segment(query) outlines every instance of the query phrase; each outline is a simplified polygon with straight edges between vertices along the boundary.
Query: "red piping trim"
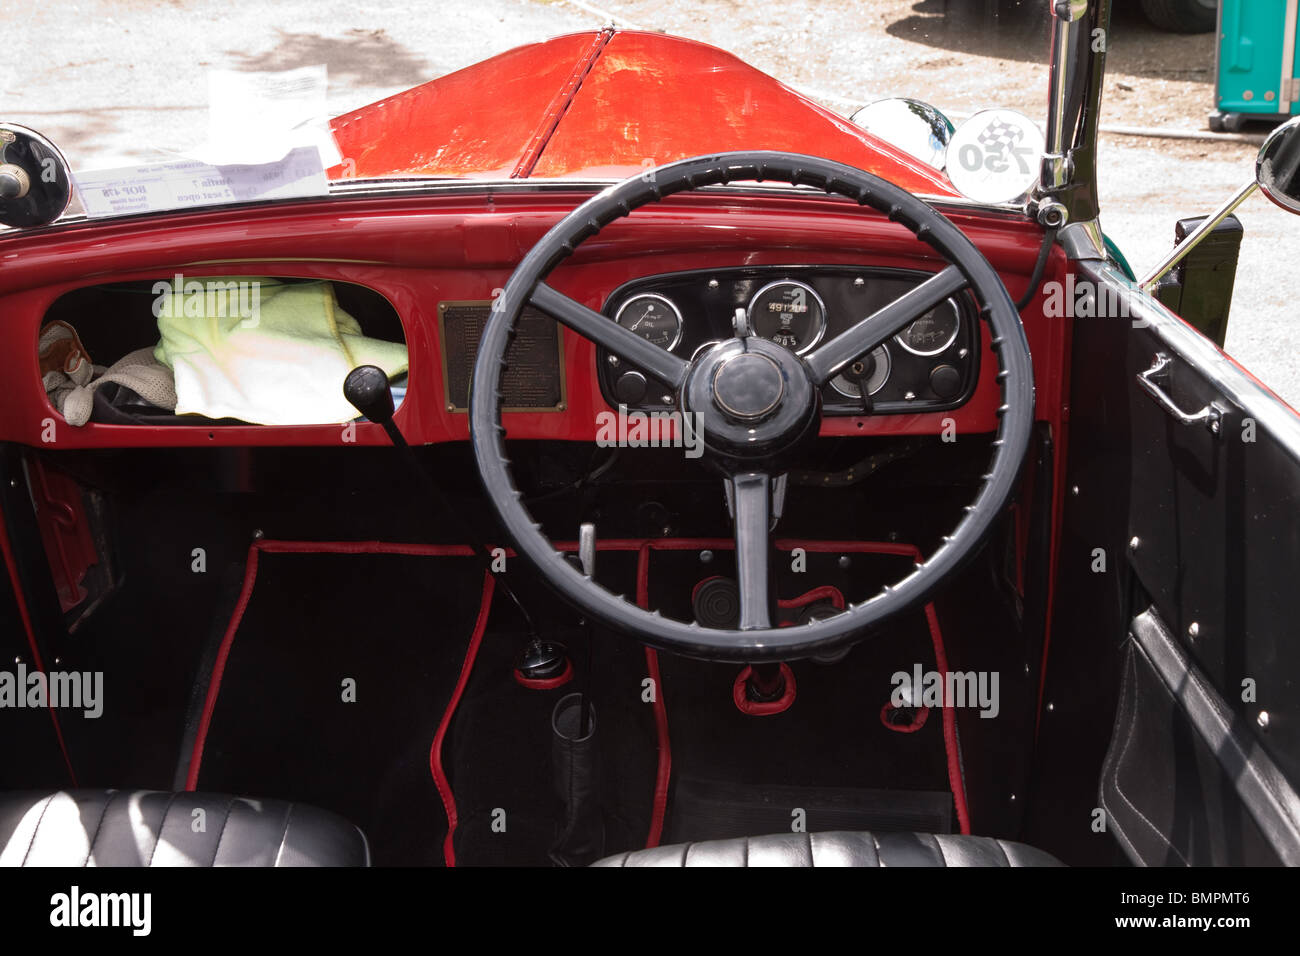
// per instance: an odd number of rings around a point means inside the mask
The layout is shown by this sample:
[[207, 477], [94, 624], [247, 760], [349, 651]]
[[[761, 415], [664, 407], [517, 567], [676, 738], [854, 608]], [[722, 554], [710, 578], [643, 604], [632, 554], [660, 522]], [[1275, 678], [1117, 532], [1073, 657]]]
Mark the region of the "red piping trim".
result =
[[[0, 550], [3, 554], [22, 625], [24, 629], [28, 647], [37, 670], [44, 674], [45, 670], [35, 635], [7, 529], [2, 511], [0, 511]], [[59, 747], [72, 785], [77, 787], [77, 780], [56, 712], [47, 697], [47, 707]]]
[[574, 671], [571, 660], [566, 659], [565, 667], [562, 673], [556, 677], [541, 679], [534, 679], [525, 677], [516, 669], [512, 670], [514, 680], [521, 686], [530, 690], [549, 690], [559, 688], [570, 682], [574, 675]]
[[772, 715], [782, 713], [792, 705], [796, 697], [797, 689], [793, 672], [785, 662], [780, 662], [780, 671], [785, 684], [782, 696], [776, 700], [763, 702], [751, 700], [748, 695], [748, 682], [752, 672], [752, 666], [746, 666], [741, 670], [733, 684], [733, 700], [737, 708], [744, 714], [752, 716]]
[[[458, 822], [454, 793], [442, 767], [441, 754], [444, 740], [475, 663], [489, 617], [495, 582], [491, 573], [485, 571], [480, 608], [457, 682], [445, 712], [436, 732], [430, 751], [430, 766], [432, 775], [444, 807], [448, 823], [448, 827], [443, 846], [445, 863], [449, 867], [455, 867], [454, 835]], [[571, 665], [565, 672], [571, 677]]]
[[[960, 833], [967, 836], [971, 833], [970, 818], [958, 746], [955, 709], [946, 694], [942, 710], [943, 735], [949, 780], [957, 815]], [[944, 643], [936, 611], [932, 602], [925, 605], [925, 614], [933, 643], [937, 670], [946, 680], [948, 665]]]
[[[656, 728], [658, 760], [650, 826], [647, 835], [646, 848], [658, 847], [661, 840], [671, 779], [671, 743], [663, 684], [656, 650], [647, 646], [645, 652], [648, 675], [652, 682], [654, 690], [654, 698], [652, 704]], [[643, 542], [638, 554], [636, 590], [638, 606], [646, 610], [649, 606], [649, 554], [655, 542]]]
[[203, 752], [230, 650], [236, 632], [248, 605], [256, 578], [261, 542], [255, 541], [249, 548], [244, 579], [239, 596], [230, 621], [224, 634], [215, 659], [193, 747], [185, 789], [190, 792], [196, 790]]
[[346, 554], [365, 554], [380, 553], [419, 556], [471, 556], [474, 550], [464, 545], [429, 545], [394, 543], [374, 541], [346, 542], [303, 542], [259, 539], [250, 544], [242, 588], [230, 621], [224, 634], [214, 662], [194, 744], [185, 789], [192, 792], [196, 789], [205, 745], [230, 650], [252, 594], [257, 575], [259, 553], [263, 552], [300, 554], [315, 553]]
[[812, 589], [801, 595], [788, 599], [778, 599], [777, 605], [781, 609], [792, 609], [801, 608], [821, 600], [829, 600], [836, 609], [842, 611], [845, 607], [845, 600], [840, 590], [832, 585], [824, 585]]
[[532, 172], [574, 98], [606, 45], [616, 33], [612, 27], [605, 27], [578, 59], [573, 70], [547, 108], [541, 123], [534, 133], [509, 178], [527, 178]]
[[881, 724], [887, 729], [894, 732], [909, 734], [920, 730], [926, 724], [930, 709], [927, 705], [916, 709], [913, 721], [909, 724], [896, 724], [889, 719], [889, 715], [897, 709], [890, 700], [885, 702], [880, 711]]

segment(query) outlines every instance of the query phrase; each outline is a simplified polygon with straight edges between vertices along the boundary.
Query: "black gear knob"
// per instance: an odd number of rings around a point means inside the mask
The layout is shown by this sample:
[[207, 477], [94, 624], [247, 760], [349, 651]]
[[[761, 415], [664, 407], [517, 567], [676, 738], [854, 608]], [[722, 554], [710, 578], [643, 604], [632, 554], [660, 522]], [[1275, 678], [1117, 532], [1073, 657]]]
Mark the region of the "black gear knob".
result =
[[344, 396], [357, 410], [361, 415], [372, 422], [383, 425], [391, 424], [395, 409], [394, 401], [388, 377], [382, 369], [373, 365], [364, 365], [353, 369], [346, 377], [343, 386]]

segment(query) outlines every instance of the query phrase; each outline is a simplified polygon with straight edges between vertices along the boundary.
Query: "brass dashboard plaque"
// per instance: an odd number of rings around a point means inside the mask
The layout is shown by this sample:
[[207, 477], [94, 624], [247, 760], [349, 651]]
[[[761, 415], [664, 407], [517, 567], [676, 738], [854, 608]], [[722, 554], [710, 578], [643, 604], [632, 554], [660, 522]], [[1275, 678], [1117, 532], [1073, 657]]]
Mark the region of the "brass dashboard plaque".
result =
[[[530, 307], [525, 309], [515, 327], [515, 334], [507, 353], [507, 366], [501, 378], [502, 412], [530, 412], [563, 411], [566, 407], [563, 337], [562, 327], [553, 319]], [[438, 306], [438, 329], [447, 410], [457, 413], [467, 412], [471, 379], [481, 337], [490, 314], [492, 300], [442, 301]]]

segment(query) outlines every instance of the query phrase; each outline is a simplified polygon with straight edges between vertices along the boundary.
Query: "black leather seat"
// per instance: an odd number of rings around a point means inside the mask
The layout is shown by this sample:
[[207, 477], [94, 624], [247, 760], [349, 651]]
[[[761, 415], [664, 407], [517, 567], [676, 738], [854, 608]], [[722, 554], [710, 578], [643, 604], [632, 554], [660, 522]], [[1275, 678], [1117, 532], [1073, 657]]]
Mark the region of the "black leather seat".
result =
[[84, 790], [0, 794], [0, 866], [187, 866], [368, 866], [370, 861], [368, 843], [359, 829], [336, 814], [303, 804], [206, 793]]
[[1064, 866], [1047, 853], [1022, 844], [992, 838], [941, 834], [889, 833], [875, 835], [865, 832], [838, 831], [818, 833], [793, 833], [672, 845], [614, 855], [592, 864], [599, 867], [932, 867], [1017, 867]]

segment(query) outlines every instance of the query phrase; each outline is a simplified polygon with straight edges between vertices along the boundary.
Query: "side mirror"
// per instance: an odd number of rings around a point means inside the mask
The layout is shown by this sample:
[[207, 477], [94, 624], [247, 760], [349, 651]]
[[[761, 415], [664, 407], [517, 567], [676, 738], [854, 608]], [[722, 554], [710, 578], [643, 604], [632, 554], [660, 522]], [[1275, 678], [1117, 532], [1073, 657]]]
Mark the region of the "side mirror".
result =
[[872, 102], [853, 113], [850, 119], [855, 125], [939, 170], [944, 168], [947, 148], [955, 128], [946, 116], [931, 105], [914, 99], [902, 98], [890, 98]]
[[1256, 182], [1263, 193], [1275, 204], [1293, 213], [1300, 213], [1300, 117], [1296, 117], [1276, 128], [1267, 138], [1259, 151], [1256, 167]]
[[1278, 127], [1267, 137], [1258, 154], [1255, 181], [1246, 185], [1191, 232], [1157, 265], [1137, 282], [1140, 288], [1149, 291], [1216, 227], [1258, 189], [1279, 207], [1300, 214], [1300, 117], [1296, 117]]
[[14, 124], [0, 123], [0, 224], [17, 228], [46, 225], [58, 219], [68, 207], [72, 190], [72, 179], [66, 160], [52, 143], [35, 131]]

